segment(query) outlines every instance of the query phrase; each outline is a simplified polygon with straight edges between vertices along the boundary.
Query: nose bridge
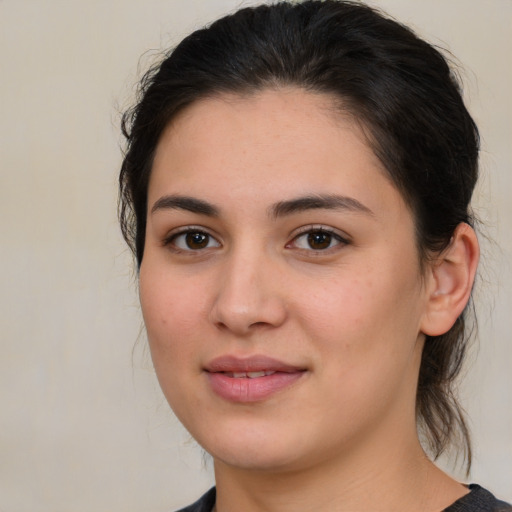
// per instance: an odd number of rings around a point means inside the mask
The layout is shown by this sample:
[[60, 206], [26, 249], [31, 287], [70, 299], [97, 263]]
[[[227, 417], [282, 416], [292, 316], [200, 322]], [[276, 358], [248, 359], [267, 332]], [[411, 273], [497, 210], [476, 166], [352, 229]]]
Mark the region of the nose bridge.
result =
[[226, 257], [218, 277], [219, 281], [218, 290], [212, 309], [213, 320], [217, 325], [228, 329], [240, 335], [246, 334], [251, 331], [257, 326], [278, 326], [283, 322], [286, 314], [283, 298], [276, 284], [277, 263], [265, 249], [262, 244], [253, 239], [235, 244]]

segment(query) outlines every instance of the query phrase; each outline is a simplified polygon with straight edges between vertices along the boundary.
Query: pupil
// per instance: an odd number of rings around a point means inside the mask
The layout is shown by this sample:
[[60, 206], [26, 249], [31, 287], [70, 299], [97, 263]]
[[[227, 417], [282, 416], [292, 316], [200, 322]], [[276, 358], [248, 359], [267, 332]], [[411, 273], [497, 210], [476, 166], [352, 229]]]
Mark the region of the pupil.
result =
[[188, 233], [186, 236], [186, 242], [189, 248], [194, 249], [200, 249], [206, 247], [208, 244], [208, 235], [201, 233]]
[[311, 248], [319, 250], [325, 249], [329, 247], [331, 242], [331, 236], [329, 233], [319, 232], [315, 232], [308, 235], [308, 242]]

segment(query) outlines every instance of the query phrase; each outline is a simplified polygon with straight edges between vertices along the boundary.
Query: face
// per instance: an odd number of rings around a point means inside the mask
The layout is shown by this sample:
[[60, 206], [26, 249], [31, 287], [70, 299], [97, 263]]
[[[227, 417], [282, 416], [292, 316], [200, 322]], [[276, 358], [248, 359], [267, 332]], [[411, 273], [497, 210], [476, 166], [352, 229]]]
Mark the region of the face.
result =
[[423, 340], [421, 326], [427, 299], [416, 250], [413, 217], [354, 122], [334, 111], [330, 97], [290, 89], [261, 92], [248, 97], [224, 96], [197, 102], [184, 111], [165, 131], [157, 147], [148, 193], [147, 235], [140, 273], [140, 297], [154, 365], [162, 388], [175, 413], [198, 442], [218, 461], [238, 468], [288, 470], [339, 458], [369, 446], [390, 445], [390, 440], [415, 435], [414, 412], [416, 385]]

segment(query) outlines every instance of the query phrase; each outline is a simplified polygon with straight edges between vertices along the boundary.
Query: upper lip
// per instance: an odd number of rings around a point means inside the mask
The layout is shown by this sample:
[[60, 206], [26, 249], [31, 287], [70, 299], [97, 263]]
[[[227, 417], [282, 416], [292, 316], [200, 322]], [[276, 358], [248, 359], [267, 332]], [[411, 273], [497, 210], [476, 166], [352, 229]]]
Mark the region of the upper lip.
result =
[[283, 372], [290, 373], [304, 371], [305, 368], [289, 364], [267, 356], [261, 355], [255, 355], [248, 357], [242, 358], [230, 355], [216, 357], [205, 366], [205, 370], [211, 373], [222, 372], [255, 372], [264, 371]]

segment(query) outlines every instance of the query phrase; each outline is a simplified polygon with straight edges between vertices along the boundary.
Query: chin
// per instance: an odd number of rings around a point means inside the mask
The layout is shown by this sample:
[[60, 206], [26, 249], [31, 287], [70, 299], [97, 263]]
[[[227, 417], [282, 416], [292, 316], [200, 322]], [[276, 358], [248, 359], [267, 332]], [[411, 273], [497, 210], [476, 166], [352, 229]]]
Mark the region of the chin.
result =
[[258, 432], [254, 428], [250, 429], [240, 427], [224, 431], [210, 432], [204, 437], [194, 432], [194, 436], [201, 446], [218, 462], [241, 469], [253, 471], [285, 471], [297, 467], [300, 463], [300, 451], [298, 447], [301, 441], [286, 433], [270, 432], [264, 429]]
[[249, 471], [263, 472], [267, 473], [289, 471], [293, 469], [298, 469], [300, 462], [296, 459], [296, 454], [290, 453], [285, 453], [281, 448], [278, 452], [272, 447], [263, 447], [259, 445], [248, 446], [246, 444], [243, 446], [230, 446], [225, 449], [217, 446], [215, 452], [209, 452], [214, 459], [215, 463], [221, 463], [239, 469]]

